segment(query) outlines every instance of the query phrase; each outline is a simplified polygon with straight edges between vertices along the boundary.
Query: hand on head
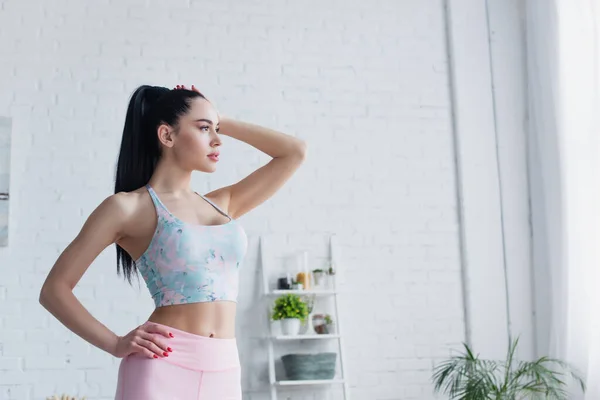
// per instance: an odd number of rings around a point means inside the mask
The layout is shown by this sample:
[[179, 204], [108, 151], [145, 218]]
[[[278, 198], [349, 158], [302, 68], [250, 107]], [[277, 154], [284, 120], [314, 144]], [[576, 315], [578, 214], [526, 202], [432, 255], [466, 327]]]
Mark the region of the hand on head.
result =
[[192, 89], [188, 89], [185, 85], [175, 85], [177, 86], [173, 89], [176, 90], [181, 89], [190, 90], [194, 91], [200, 94], [214, 107], [216, 111], [220, 121], [222, 117], [220, 113], [212, 101], [211, 101], [195, 87], [192, 83], [191, 88]]
[[183, 89], [195, 91], [198, 93], [203, 94], [193, 85], [192, 84], [191, 89], [186, 89], [188, 88], [184, 85], [176, 85], [175, 90], [178, 89]]

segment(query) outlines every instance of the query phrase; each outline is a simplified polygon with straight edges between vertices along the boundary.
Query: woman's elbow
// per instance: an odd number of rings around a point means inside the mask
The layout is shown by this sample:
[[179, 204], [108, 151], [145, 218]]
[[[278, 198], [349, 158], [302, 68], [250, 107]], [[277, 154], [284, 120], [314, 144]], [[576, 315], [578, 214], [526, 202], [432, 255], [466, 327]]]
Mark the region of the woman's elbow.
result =
[[48, 283], [44, 283], [41, 288], [40, 291], [38, 300], [40, 304], [46, 308], [48, 301], [48, 299], [51, 295], [51, 291], [50, 287]]
[[56, 298], [58, 293], [62, 290], [64, 290], [60, 288], [61, 285], [50, 281], [46, 281], [42, 286], [40, 290], [38, 301], [43, 307], [47, 309], [52, 300]]

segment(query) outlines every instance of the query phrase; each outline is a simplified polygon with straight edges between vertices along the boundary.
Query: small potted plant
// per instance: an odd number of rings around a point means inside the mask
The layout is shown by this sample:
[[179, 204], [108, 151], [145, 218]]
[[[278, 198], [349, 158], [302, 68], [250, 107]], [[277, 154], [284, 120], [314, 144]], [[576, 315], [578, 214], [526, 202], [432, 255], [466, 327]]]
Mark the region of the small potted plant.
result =
[[327, 270], [327, 274], [331, 276], [335, 275], [336, 271], [333, 262], [329, 262], [329, 265]]
[[308, 317], [308, 309], [307, 304], [303, 301], [301, 297], [295, 294], [287, 294], [277, 298], [272, 312], [272, 320], [281, 320], [281, 330], [284, 335], [298, 335], [301, 327], [301, 323]]
[[314, 314], [313, 319], [313, 323], [315, 332], [318, 334], [328, 334], [330, 333], [329, 329], [332, 322], [332, 320], [329, 314]]
[[292, 279], [292, 283], [291, 288], [293, 290], [303, 290], [303, 284], [297, 281], [296, 279]]
[[321, 284], [324, 280], [325, 272], [321, 269], [314, 269], [312, 272], [314, 279], [315, 286], [321, 286]]
[[324, 319], [325, 324], [327, 333], [330, 334], [334, 334], [335, 332], [335, 324], [330, 315], [329, 314], [325, 314]]

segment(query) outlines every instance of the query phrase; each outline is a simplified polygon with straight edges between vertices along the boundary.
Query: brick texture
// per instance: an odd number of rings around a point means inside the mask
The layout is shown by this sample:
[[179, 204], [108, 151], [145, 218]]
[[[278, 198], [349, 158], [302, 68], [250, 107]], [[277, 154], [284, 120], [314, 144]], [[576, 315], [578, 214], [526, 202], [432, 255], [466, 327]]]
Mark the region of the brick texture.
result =
[[[112, 191], [114, 171], [128, 97], [139, 84], [195, 84], [229, 116], [272, 127], [308, 141], [310, 150], [305, 164], [280, 192], [240, 220], [251, 238], [243, 276], [237, 327], [243, 366], [244, 400], [268, 399], [266, 354], [260, 350], [261, 325], [253, 321], [259, 304], [258, 236], [272, 234], [325, 249], [326, 232], [338, 233], [343, 256], [340, 273], [341, 311], [346, 338], [346, 359], [353, 400], [432, 399], [431, 375], [432, 364], [464, 339], [455, 176], [443, 6], [441, 1], [381, 0], [375, 5], [362, 1], [293, 1], [100, 0], [89, 2], [70, 0], [1, 0], [0, 5], [0, 114], [13, 119], [10, 221], [10, 247], [0, 249], [0, 400], [42, 400], [48, 395], [66, 393], [94, 400], [113, 399], [118, 361], [79, 339], [49, 315], [37, 302], [40, 285], [59, 254], [76, 234], [91, 211]], [[120, 335], [144, 321], [153, 308], [143, 283], [132, 288], [116, 277], [114, 246], [109, 248], [94, 261], [74, 292], [96, 317]], [[194, 174], [193, 185], [203, 192], [240, 180], [269, 159], [247, 145], [224, 136], [223, 158], [215, 175]], [[303, 389], [280, 390], [280, 399], [338, 399], [340, 392]]]

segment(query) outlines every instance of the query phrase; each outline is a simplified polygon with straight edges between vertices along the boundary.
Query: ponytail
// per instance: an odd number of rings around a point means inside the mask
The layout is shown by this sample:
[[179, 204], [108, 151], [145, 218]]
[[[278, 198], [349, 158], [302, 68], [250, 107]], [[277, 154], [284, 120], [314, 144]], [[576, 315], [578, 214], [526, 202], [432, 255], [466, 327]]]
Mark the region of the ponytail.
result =
[[[120, 150], [117, 162], [114, 193], [133, 191], [147, 184], [153, 174], [161, 154], [161, 149], [156, 130], [160, 124], [166, 123], [176, 128], [180, 116], [188, 112], [193, 98], [205, 97], [194, 91], [184, 90], [171, 90], [164, 87], [142, 85], [135, 90], [130, 99], [126, 115]], [[131, 284], [131, 277], [137, 270], [132, 258], [126, 251], [117, 244], [117, 272], [118, 276], [122, 265], [125, 277]]]

